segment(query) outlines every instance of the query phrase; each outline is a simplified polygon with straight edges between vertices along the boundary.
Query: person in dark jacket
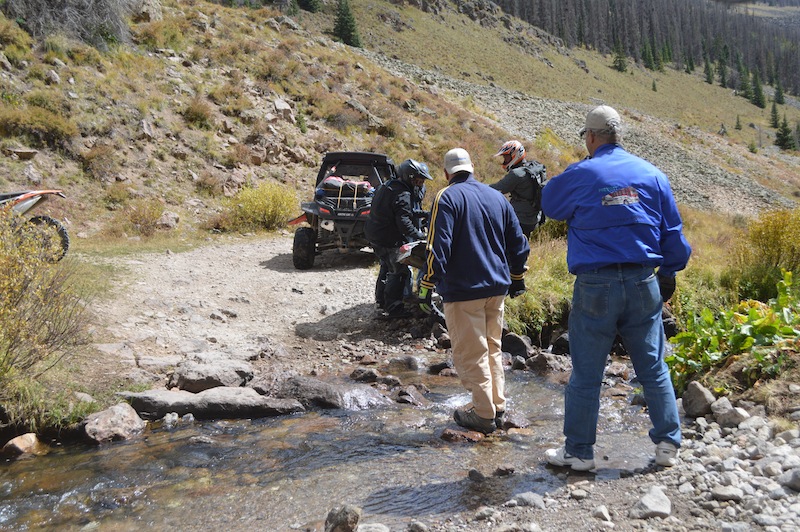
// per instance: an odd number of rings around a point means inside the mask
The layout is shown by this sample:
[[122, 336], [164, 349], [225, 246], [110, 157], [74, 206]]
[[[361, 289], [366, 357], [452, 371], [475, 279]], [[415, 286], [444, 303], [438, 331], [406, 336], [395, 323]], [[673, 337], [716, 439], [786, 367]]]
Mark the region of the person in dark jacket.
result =
[[[425, 239], [425, 233], [421, 230], [415, 210], [421, 202], [418, 189], [422, 188], [426, 180], [433, 180], [426, 164], [409, 159], [398, 165], [397, 177], [386, 182], [377, 190], [372, 201], [370, 213], [365, 225], [365, 234], [380, 262], [381, 266], [376, 287], [376, 303], [382, 306], [385, 312], [383, 316], [389, 318], [397, 318], [408, 317], [412, 314], [405, 309], [403, 301], [405, 289], [410, 283], [411, 273], [409, 267], [398, 262], [399, 249], [403, 244]], [[383, 273], [385, 271], [385, 279], [381, 288]]]
[[488, 186], [510, 196], [510, 202], [518, 218], [523, 231], [529, 237], [531, 233], [543, 220], [543, 215], [541, 211], [535, 204], [535, 199], [538, 193], [537, 186], [526, 169], [527, 164], [532, 164], [526, 160], [526, 151], [522, 143], [516, 140], [510, 140], [503, 144], [500, 149], [494, 156], [503, 158], [501, 165], [507, 172], [503, 178], [497, 182]]
[[427, 241], [427, 260], [419, 294], [422, 311], [430, 311], [431, 295], [434, 288], [441, 295], [447, 328], [452, 343], [453, 363], [463, 385], [472, 394], [472, 402], [465, 409], [455, 409], [454, 418], [459, 426], [485, 433], [491, 433], [501, 423], [506, 404], [501, 345], [505, 296], [517, 297], [525, 291], [524, 275], [530, 250], [528, 241], [510, 204], [502, 194], [477, 180], [473, 175], [474, 169], [468, 152], [460, 147], [446, 152], [444, 164], [448, 185], [438, 192], [432, 204], [430, 226]]
[[667, 176], [652, 164], [627, 152], [621, 147], [622, 121], [615, 109], [602, 105], [589, 112], [581, 133], [590, 157], [569, 166], [563, 173], [551, 179], [543, 189], [542, 203], [546, 216], [568, 223], [567, 262], [569, 271], [576, 276], [569, 322], [569, 346], [573, 369], [565, 390], [564, 447], [546, 451], [546, 459], [552, 465], [569, 467], [575, 470], [589, 470], [595, 467], [593, 452], [595, 442], [604, 369], [615, 338], [619, 334], [634, 366], [637, 377], [643, 388], [648, 411], [653, 427], [648, 434], [656, 446], [655, 463], [660, 466], [674, 466], [681, 443], [681, 430], [675, 395], [667, 366], [664, 361], [665, 337], [662, 321], [663, 304], [674, 294], [676, 272], [685, 268], [692, 251], [682, 232], [682, 222]]

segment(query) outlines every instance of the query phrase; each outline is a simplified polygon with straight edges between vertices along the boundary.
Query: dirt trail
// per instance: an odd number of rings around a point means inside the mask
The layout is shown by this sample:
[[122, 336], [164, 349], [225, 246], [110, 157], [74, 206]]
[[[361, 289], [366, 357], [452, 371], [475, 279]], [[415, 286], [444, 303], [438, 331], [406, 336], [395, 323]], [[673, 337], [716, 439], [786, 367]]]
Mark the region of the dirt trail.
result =
[[[291, 255], [292, 241], [290, 233], [269, 236], [229, 237], [190, 252], [140, 255], [117, 260], [115, 264], [126, 271], [124, 288], [115, 293], [114, 299], [100, 303], [96, 308], [99, 319], [109, 333], [100, 348], [115, 359], [120, 370], [140, 379], [155, 380], [189, 353], [205, 352], [244, 357], [266, 350], [274, 355], [270, 359], [275, 369], [290, 368], [302, 373], [332, 370], [329, 351], [320, 346], [333, 340], [383, 334], [373, 328], [373, 291], [376, 272], [374, 257], [369, 253], [345, 255], [330, 251], [318, 256], [313, 270], [301, 271], [293, 267]], [[130, 373], [133, 364], [137, 369]]]

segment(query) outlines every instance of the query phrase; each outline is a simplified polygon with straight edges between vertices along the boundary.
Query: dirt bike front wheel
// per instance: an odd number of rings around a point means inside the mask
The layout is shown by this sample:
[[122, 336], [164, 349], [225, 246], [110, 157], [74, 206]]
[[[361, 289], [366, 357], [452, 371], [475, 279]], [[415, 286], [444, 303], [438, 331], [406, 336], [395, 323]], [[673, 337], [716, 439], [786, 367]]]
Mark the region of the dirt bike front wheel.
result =
[[35, 234], [36, 238], [41, 242], [45, 259], [50, 262], [58, 262], [65, 256], [69, 248], [70, 240], [67, 232], [62, 223], [58, 220], [46, 215], [32, 217], [27, 221], [34, 226]]

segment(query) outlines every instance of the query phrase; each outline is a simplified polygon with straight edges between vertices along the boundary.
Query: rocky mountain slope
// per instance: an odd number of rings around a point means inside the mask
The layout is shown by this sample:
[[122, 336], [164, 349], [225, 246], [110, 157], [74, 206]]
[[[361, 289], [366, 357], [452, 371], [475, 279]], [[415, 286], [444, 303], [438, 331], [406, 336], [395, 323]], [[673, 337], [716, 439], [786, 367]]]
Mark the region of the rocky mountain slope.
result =
[[[450, 147], [474, 141], [465, 135], [484, 129], [496, 139], [515, 136], [529, 143], [549, 130], [580, 153], [581, 145], [576, 133], [588, 108], [605, 101], [598, 97], [575, 103], [543, 98], [505, 89], [493, 82], [474, 83], [392, 59], [376, 51], [352, 49], [333, 42], [312, 17], [291, 18], [268, 12], [225, 9], [217, 4], [165, 2], [158, 12], [132, 26], [136, 46], [120, 48], [105, 58], [76, 43], [61, 43], [61, 54], [52, 40], [49, 53], [35, 52], [33, 61], [6, 66], [0, 77], [8, 101], [47, 107], [78, 126], [79, 135], [64, 142], [40, 143], [34, 160], [19, 161], [10, 150], [27, 142], [20, 136], [5, 139], [6, 157], [0, 160], [5, 189], [60, 185], [67, 189], [69, 200], [52, 205], [56, 215], [67, 218], [72, 233], [83, 237], [119, 235], [119, 210], [132, 200], [156, 201], [180, 214], [182, 226], [195, 227], [214, 215], [223, 196], [232, 196], [245, 185], [274, 180], [296, 188], [299, 199], [310, 195], [315, 170], [324, 152], [335, 149], [386, 150], [397, 160], [415, 156], [437, 166], [440, 155]], [[630, 128], [624, 144], [667, 171], [680, 202], [694, 208], [749, 215], [766, 208], [793, 206], [800, 186], [797, 158], [766, 146], [755, 154], [728, 138], [674, 121], [654, 118], [630, 106], [618, 105]], [[538, 31], [524, 38], [536, 55], [556, 40]], [[556, 146], [549, 146], [553, 174], [571, 162]], [[460, 129], [453, 117], [462, 122], [487, 123], [487, 127]], [[489, 153], [474, 153], [488, 167]]]

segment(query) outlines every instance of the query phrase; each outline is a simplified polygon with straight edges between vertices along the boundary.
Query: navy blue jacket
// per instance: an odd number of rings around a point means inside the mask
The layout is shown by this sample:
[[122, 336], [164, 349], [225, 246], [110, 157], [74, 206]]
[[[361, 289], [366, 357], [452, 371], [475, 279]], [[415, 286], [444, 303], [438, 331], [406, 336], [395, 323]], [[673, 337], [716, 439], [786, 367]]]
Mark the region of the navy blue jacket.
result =
[[522, 280], [530, 250], [528, 241], [510, 204], [501, 193], [476, 180], [472, 174], [464, 172], [453, 177], [448, 186], [439, 191], [432, 204], [430, 228], [427, 241], [427, 263], [420, 286], [431, 289], [435, 288], [445, 302], [466, 301], [507, 294], [512, 279]]
[[557, 220], [566, 220], [568, 224], [568, 241], [567, 262], [570, 273], [577, 274], [615, 263], [636, 263], [659, 268], [659, 276], [674, 276], [676, 272], [685, 268], [692, 251], [682, 232], [682, 223], [668, 179], [658, 168], [646, 161], [629, 153], [617, 144], [606, 144], [599, 147], [592, 157], [570, 165], [563, 173], [549, 180], [542, 192], [542, 204], [545, 216]]

